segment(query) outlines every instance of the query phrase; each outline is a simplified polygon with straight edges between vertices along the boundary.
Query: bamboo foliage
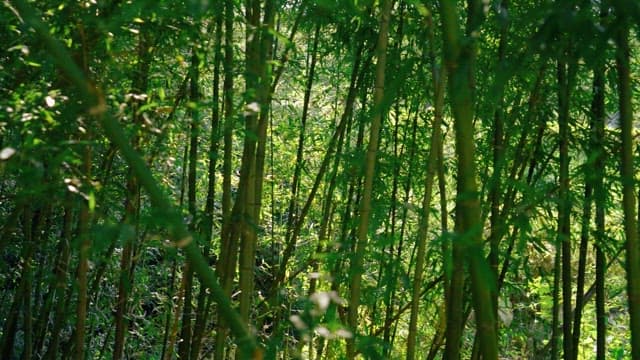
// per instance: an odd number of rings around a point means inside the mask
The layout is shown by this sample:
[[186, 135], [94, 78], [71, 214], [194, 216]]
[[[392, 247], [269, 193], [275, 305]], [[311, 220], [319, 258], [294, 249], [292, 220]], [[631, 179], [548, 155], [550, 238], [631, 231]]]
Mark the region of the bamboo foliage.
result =
[[639, 69], [636, 32], [640, 11], [634, 1], [587, 2], [477, 1], [348, 1], [272, 0], [84, 2], [8, 1], [2, 4], [0, 81], [0, 358], [9, 358], [352, 359], [639, 358], [637, 204], [634, 110], [639, 103], [634, 88]]

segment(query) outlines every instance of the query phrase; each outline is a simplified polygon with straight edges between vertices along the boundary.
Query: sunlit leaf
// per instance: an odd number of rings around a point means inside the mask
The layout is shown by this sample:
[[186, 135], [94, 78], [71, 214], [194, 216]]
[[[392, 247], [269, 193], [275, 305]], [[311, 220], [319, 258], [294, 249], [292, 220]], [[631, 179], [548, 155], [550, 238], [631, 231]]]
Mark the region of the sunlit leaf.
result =
[[0, 160], [7, 160], [13, 156], [16, 152], [17, 151], [13, 148], [9, 147], [4, 147], [0, 152]]

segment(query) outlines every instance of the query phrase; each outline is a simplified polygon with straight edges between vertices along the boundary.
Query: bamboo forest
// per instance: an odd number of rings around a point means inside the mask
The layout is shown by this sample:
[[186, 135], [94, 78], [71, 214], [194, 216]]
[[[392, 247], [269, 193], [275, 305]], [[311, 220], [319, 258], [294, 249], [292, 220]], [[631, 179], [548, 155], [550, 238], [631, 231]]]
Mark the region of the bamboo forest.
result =
[[640, 360], [640, 84], [640, 1], [630, 0], [2, 0], [0, 12], [0, 359], [161, 359], [310, 359], [484, 359], [631, 359]]

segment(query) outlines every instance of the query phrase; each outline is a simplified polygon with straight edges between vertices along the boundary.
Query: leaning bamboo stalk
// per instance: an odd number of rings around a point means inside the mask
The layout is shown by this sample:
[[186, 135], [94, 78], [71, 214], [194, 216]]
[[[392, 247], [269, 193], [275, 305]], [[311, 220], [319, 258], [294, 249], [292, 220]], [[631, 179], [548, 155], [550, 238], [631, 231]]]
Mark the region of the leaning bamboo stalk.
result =
[[55, 62], [68, 77], [71, 82], [80, 90], [80, 95], [89, 113], [96, 116], [107, 138], [120, 149], [123, 157], [132, 168], [142, 187], [147, 191], [151, 203], [159, 210], [166, 220], [168, 235], [175, 246], [182, 249], [191, 264], [205, 286], [210, 288], [211, 292], [231, 330], [237, 338], [237, 343], [245, 358], [260, 359], [262, 352], [255, 340], [243, 323], [220, 286], [213, 271], [208, 265], [182, 220], [180, 215], [165, 195], [141, 156], [133, 149], [123, 129], [107, 110], [104, 97], [100, 89], [91, 84], [60, 42], [50, 36], [49, 29], [36, 14], [33, 8], [24, 1], [15, 1], [14, 5], [26, 23], [33, 28], [51, 54]]

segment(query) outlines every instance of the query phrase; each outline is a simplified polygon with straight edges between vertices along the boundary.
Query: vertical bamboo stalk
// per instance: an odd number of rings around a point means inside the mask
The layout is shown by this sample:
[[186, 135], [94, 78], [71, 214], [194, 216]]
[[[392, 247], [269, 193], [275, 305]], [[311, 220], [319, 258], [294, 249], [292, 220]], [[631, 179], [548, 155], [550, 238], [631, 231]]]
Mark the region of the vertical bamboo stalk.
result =
[[640, 360], [640, 244], [638, 238], [638, 228], [636, 214], [636, 200], [634, 158], [634, 144], [632, 132], [633, 126], [633, 116], [630, 68], [629, 21], [627, 17], [626, 8], [622, 2], [615, 1], [616, 16], [620, 22], [615, 37], [617, 47], [616, 54], [616, 67], [618, 75], [618, 94], [622, 144], [621, 153], [621, 178], [623, 189], [624, 224], [626, 243], [626, 260], [627, 286], [630, 320], [629, 328], [631, 335], [632, 358]]
[[376, 65], [373, 110], [374, 114], [372, 119], [365, 163], [365, 173], [362, 200], [360, 204], [356, 246], [351, 269], [349, 302], [348, 323], [353, 335], [347, 342], [347, 359], [354, 359], [356, 354], [356, 339], [358, 331], [358, 314], [361, 292], [361, 284], [363, 269], [363, 263], [367, 245], [373, 188], [373, 182], [379, 138], [379, 134], [384, 113], [383, 103], [388, 35], [392, 4], [392, 0], [383, 0], [381, 7], [379, 34], [376, 50], [377, 61]]
[[[597, 330], [596, 341], [596, 360], [602, 360], [606, 359], [606, 349], [607, 315], [605, 311], [605, 301], [606, 297], [605, 282], [606, 263], [605, 242], [606, 189], [604, 187], [604, 174], [606, 151], [604, 146], [605, 140], [605, 63], [601, 60], [594, 69], [593, 80], [593, 96], [591, 106], [592, 113], [591, 122], [591, 128], [592, 150], [596, 155], [594, 163], [593, 195], [595, 206], [595, 222], [596, 226], [594, 243], [596, 255], [596, 278], [595, 282], [596, 294], [596, 326]], [[600, 17], [602, 21], [607, 15], [608, 11], [606, 6], [600, 5]]]
[[[449, 92], [456, 133], [457, 175], [456, 222], [456, 237], [453, 244], [454, 274], [456, 273], [455, 267], [461, 267], [459, 259], [466, 258], [470, 268], [473, 305], [475, 311], [477, 330], [480, 334], [479, 341], [483, 359], [490, 360], [497, 359], [498, 353], [497, 331], [491, 294], [497, 287], [495, 276], [484, 258], [482, 248], [482, 225], [480, 219], [480, 208], [476, 178], [474, 135], [473, 121], [474, 117], [474, 66], [476, 54], [475, 42], [482, 19], [482, 5], [480, 1], [468, 1], [467, 38], [462, 38], [458, 22], [458, 14], [454, 0], [440, 0], [441, 10], [445, 59], [449, 75]], [[446, 355], [452, 359], [457, 358], [459, 351], [458, 347], [461, 323], [450, 321], [455, 331], [448, 333]], [[450, 297], [451, 301], [461, 301], [463, 288], [461, 278], [457, 282], [453, 276]], [[460, 316], [461, 303], [447, 311], [448, 321], [453, 316]]]

